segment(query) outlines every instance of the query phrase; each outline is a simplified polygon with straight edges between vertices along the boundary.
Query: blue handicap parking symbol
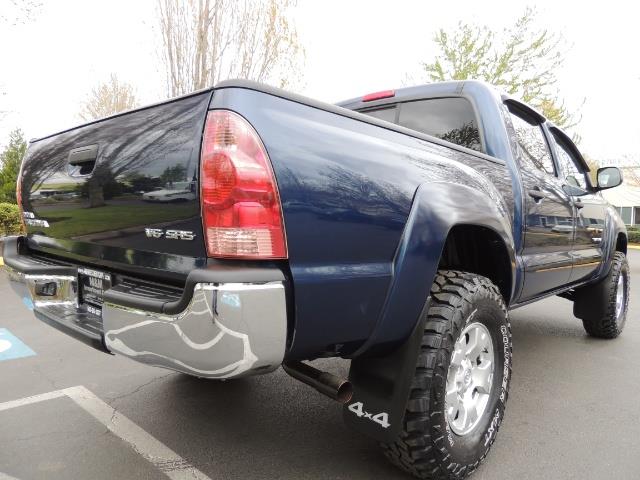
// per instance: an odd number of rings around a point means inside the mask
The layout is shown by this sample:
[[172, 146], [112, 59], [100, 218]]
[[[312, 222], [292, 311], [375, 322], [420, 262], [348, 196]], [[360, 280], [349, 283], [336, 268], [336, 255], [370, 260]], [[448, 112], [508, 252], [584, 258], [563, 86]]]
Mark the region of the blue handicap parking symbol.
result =
[[35, 355], [35, 352], [32, 350], [20, 340], [4, 328], [0, 328], [0, 361], [26, 357]]

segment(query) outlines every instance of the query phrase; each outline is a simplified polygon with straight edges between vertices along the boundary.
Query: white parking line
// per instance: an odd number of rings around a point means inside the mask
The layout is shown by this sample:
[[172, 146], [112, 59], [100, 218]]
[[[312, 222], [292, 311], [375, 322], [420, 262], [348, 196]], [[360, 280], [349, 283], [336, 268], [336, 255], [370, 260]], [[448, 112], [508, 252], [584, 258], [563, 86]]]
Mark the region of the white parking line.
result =
[[[131, 445], [135, 451], [173, 480], [212, 480], [177, 454], [126, 417], [100, 399], [94, 394], [83, 386], [77, 386], [69, 388], [6, 402], [0, 404], [0, 412], [15, 408], [66, 396], [104, 425], [115, 435]], [[11, 480], [11, 477], [5, 476], [0, 472], [0, 480]]]
[[64, 390], [55, 391], [46, 393], [23, 398], [21, 399], [0, 403], [0, 412], [7, 410], [40, 402], [66, 396], [66, 394]]
[[19, 480], [14, 477], [8, 475], [1, 472], [0, 473], [0, 480]]

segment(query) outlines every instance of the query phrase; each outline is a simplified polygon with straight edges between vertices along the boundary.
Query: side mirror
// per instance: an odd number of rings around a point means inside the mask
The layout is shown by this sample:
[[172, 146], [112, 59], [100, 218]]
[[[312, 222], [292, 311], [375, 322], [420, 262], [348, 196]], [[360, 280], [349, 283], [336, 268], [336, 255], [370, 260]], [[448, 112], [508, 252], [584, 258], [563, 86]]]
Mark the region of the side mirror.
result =
[[602, 190], [611, 188], [619, 186], [622, 183], [623, 179], [622, 173], [619, 168], [615, 167], [606, 167], [602, 168], [599, 168], [597, 172], [597, 189]]

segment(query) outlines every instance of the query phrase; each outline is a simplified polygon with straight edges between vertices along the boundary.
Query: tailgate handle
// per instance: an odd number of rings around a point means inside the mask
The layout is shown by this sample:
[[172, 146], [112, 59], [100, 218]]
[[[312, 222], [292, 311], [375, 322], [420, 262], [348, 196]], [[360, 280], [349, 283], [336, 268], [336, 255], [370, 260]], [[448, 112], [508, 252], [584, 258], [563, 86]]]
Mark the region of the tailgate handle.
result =
[[89, 175], [93, 170], [98, 154], [98, 144], [75, 148], [70, 151], [68, 157], [68, 165], [75, 167], [81, 167], [75, 171], [71, 174], [80, 175]]

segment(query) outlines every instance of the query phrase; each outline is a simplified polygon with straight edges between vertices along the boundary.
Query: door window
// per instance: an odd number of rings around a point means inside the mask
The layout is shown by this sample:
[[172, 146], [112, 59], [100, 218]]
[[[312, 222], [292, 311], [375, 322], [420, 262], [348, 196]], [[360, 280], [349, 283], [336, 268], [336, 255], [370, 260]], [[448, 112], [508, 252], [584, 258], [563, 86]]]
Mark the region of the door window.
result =
[[560, 170], [559, 176], [565, 180], [568, 185], [581, 188], [586, 190], [587, 188], [586, 177], [585, 172], [581, 169], [570, 148], [566, 144], [558, 135], [554, 133], [553, 136], [557, 158]]
[[540, 125], [523, 117], [511, 111], [511, 116], [512, 122], [515, 132], [517, 144], [520, 151], [520, 156], [522, 160], [537, 169], [551, 175], [555, 174], [554, 166], [548, 145]]

